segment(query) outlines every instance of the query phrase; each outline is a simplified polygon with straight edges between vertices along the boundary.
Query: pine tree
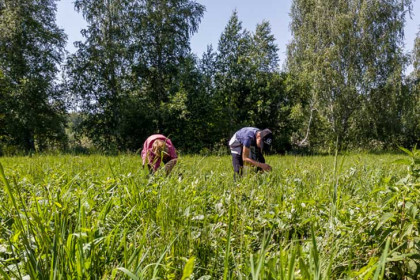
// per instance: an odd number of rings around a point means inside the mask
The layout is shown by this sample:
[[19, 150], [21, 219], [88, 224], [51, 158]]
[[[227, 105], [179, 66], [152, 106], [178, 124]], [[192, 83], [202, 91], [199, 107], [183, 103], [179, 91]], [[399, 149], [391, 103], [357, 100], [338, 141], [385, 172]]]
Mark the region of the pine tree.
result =
[[218, 109], [219, 121], [218, 125], [221, 130], [221, 134], [227, 138], [242, 126], [247, 124], [247, 118], [250, 102], [250, 88], [249, 77], [251, 69], [251, 36], [249, 32], [242, 29], [242, 24], [238, 17], [237, 12], [234, 11], [226, 27], [219, 40], [218, 51], [216, 59], [216, 74], [215, 79], [216, 97]]

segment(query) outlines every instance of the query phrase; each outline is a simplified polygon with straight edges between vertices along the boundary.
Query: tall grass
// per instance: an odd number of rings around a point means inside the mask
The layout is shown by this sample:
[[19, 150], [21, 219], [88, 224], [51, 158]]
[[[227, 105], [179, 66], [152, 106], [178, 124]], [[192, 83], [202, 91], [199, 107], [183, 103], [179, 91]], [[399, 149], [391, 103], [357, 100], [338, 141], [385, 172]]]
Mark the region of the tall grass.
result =
[[28, 276], [33, 279], [267, 279], [419, 279], [419, 178], [417, 174], [417, 154], [413, 153], [406, 156], [384, 155], [351, 155], [332, 157], [267, 157], [273, 168], [273, 173], [255, 174], [251, 172], [240, 180], [234, 182], [229, 157], [206, 157], [190, 156], [181, 158], [170, 176], [165, 176], [164, 169], [153, 176], [141, 168], [141, 159], [134, 156], [107, 157], [103, 156], [46, 156], [1, 158], [0, 177], [0, 279], [21, 279]]

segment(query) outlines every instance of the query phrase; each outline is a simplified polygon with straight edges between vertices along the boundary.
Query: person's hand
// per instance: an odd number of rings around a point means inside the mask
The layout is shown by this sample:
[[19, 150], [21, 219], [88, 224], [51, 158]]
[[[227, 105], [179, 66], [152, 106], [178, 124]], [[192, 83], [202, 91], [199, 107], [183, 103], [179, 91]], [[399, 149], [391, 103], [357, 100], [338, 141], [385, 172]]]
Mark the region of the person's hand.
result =
[[271, 171], [271, 169], [272, 169], [270, 165], [263, 163], [261, 163], [261, 168], [265, 171]]

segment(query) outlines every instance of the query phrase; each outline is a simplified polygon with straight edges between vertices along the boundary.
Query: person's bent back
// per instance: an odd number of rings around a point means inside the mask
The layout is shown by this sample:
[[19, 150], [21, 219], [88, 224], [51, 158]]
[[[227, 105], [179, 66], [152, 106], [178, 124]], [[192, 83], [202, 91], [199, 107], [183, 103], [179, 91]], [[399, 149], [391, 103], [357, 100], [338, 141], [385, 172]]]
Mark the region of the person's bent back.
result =
[[229, 146], [231, 151], [233, 168], [235, 173], [234, 176], [236, 179], [236, 175], [242, 175], [242, 171], [244, 162], [257, 167], [257, 170], [269, 171], [271, 170], [271, 166], [265, 163], [265, 159], [263, 155], [263, 150], [268, 148], [272, 143], [272, 132], [268, 129], [261, 130], [257, 128], [251, 127], [244, 127], [235, 133], [232, 137], [229, 142]]
[[162, 162], [164, 163], [167, 174], [170, 172], [175, 165], [177, 160], [177, 156], [175, 148], [170, 139], [165, 136], [161, 134], [154, 134], [147, 138], [143, 145], [143, 149], [141, 154], [143, 161], [143, 167], [146, 163], [152, 172], [156, 172], [159, 168]]

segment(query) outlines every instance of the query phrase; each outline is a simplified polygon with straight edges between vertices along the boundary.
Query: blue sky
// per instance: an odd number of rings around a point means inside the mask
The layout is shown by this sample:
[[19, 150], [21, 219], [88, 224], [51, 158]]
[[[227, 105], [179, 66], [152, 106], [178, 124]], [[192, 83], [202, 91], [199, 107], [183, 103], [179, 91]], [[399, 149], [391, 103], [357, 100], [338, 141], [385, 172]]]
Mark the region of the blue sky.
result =
[[[207, 45], [212, 44], [214, 49], [217, 49], [218, 40], [234, 10], [237, 10], [239, 18], [242, 22], [244, 28], [250, 31], [254, 31], [257, 24], [265, 20], [269, 21], [279, 49], [280, 64], [282, 65], [286, 57], [286, 47], [291, 38], [291, 34], [289, 28], [290, 19], [289, 14], [291, 4], [291, 0], [197, 0], [196, 2], [204, 5], [206, 9], [198, 31], [191, 39], [191, 50], [200, 57], [207, 47]], [[86, 27], [86, 23], [81, 15], [74, 11], [73, 4], [74, 0], [62, 0], [57, 3], [58, 10], [57, 13], [57, 22], [59, 27], [64, 29], [68, 37], [67, 50], [71, 53], [75, 51], [73, 42], [84, 39], [79, 31]], [[411, 51], [413, 47], [416, 34], [418, 32], [420, 23], [420, 1], [416, 0], [414, 4], [412, 19], [407, 18], [405, 30], [405, 51]]]

